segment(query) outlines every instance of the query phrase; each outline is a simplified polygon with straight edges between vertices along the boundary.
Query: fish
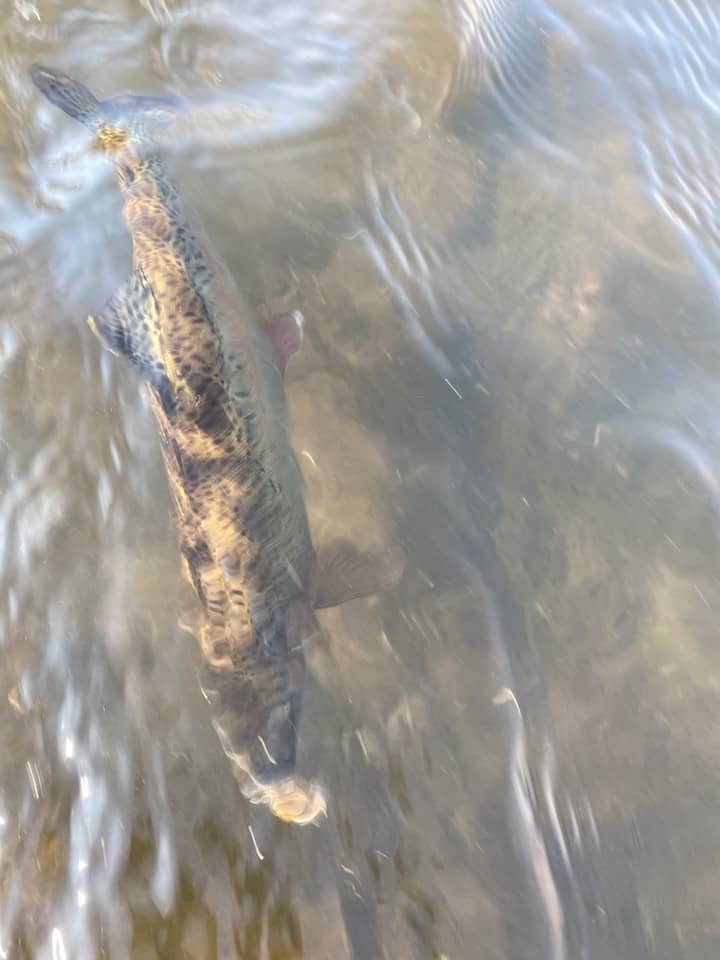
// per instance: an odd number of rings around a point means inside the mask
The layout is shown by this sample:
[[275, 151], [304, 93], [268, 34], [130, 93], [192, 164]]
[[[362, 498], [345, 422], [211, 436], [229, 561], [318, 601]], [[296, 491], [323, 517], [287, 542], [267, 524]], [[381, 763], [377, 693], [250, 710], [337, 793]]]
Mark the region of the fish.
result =
[[316, 548], [312, 543], [300, 468], [290, 440], [284, 379], [287, 363], [302, 344], [302, 316], [296, 311], [263, 318], [245, 304], [230, 272], [213, 249], [193, 210], [182, 199], [152, 147], [151, 131], [185, 107], [177, 98], [124, 95], [100, 101], [83, 83], [37, 63], [29, 71], [34, 84], [47, 100], [91, 131], [94, 143], [113, 163], [124, 202], [123, 216], [132, 240], [133, 274], [88, 322], [104, 347], [129, 361], [144, 382], [157, 426], [173, 504], [182, 566], [196, 597], [195, 616], [184, 623], [197, 639], [201, 653], [201, 685], [216, 730], [245, 798], [266, 805], [278, 819], [301, 824], [313, 822], [327, 809], [323, 788], [297, 771], [297, 751], [305, 673], [305, 647], [319, 632], [316, 610], [389, 589], [401, 579], [405, 559], [400, 549], [364, 551], [343, 539]]

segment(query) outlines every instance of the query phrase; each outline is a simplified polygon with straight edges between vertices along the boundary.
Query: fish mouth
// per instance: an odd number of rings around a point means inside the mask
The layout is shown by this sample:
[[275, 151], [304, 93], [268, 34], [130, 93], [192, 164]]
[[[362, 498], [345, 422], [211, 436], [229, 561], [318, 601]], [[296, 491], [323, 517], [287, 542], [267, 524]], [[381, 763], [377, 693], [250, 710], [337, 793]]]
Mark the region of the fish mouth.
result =
[[244, 798], [253, 804], [266, 805], [276, 817], [284, 822], [305, 825], [315, 822], [323, 815], [327, 815], [327, 803], [324, 791], [319, 785], [293, 773], [268, 781], [258, 778], [248, 753], [238, 753], [232, 750], [220, 725], [216, 723], [215, 726], [226, 754], [232, 762], [234, 776]]
[[300, 825], [315, 823], [321, 816], [327, 815], [327, 801], [323, 790], [318, 784], [312, 783], [297, 775], [293, 775], [275, 782], [265, 785], [255, 780], [248, 773], [235, 766], [234, 773], [242, 794], [250, 803], [266, 805], [277, 818], [285, 822]]
[[[309, 781], [295, 773], [295, 736], [289, 739], [273, 737], [272, 724], [266, 724], [264, 732], [268, 735], [269, 744], [263, 736], [257, 735], [251, 749], [246, 743], [241, 746], [226, 725], [227, 718], [215, 716], [212, 721], [224, 752], [231, 762], [234, 777], [244, 798], [251, 803], [268, 807], [272, 814], [284, 822], [302, 825], [313, 823], [327, 813], [327, 803], [324, 791], [318, 784]], [[285, 715], [289, 703], [275, 707], [280, 715]]]

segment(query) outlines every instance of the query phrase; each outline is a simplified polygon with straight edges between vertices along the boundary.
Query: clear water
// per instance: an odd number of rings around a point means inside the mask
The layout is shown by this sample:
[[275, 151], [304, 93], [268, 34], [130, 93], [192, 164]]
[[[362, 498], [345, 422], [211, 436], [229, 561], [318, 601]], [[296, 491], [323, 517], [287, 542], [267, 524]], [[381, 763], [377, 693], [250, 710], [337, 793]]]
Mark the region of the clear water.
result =
[[[11, 958], [219, 958], [571, 960], [715, 959], [720, 951], [720, 572], [719, 271], [720, 263], [720, 16], [711, 0], [333, 0], [90, 0], [7, 0], [0, 8], [0, 548], [2, 552], [0, 756], [0, 956]], [[197, 688], [197, 648], [176, 626], [185, 593], [154, 424], [131, 369], [102, 351], [84, 323], [129, 273], [130, 249], [111, 172], [89, 149], [85, 132], [41, 100], [26, 76], [33, 60], [66, 70], [106, 97], [124, 91], [182, 94], [192, 109], [165, 136], [162, 151], [252, 303], [286, 302], [306, 314], [306, 346], [289, 367], [289, 402], [316, 541], [342, 534], [364, 543], [401, 542], [409, 558], [405, 579], [391, 594], [323, 614], [327, 645], [311, 651], [300, 762], [329, 792], [329, 818], [316, 827], [286, 827], [240, 799]]]

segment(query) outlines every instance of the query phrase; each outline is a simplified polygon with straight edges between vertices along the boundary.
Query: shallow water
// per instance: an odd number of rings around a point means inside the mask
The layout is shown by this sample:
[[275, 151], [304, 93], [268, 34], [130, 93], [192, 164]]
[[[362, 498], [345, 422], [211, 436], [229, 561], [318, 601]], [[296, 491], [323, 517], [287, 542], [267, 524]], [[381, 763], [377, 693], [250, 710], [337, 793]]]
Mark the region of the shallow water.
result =
[[[7, 0], [0, 10], [0, 274], [4, 296], [0, 332], [0, 548], [2, 552], [2, 691], [0, 702], [0, 957], [447, 959], [716, 958], [720, 947], [720, 768], [718, 758], [720, 453], [717, 309], [719, 273], [720, 19], [709, 0], [537, 0], [297, 0], [287, 4], [132, 0]], [[131, 253], [112, 174], [80, 128], [41, 100], [26, 75], [33, 60], [64, 69], [106, 97], [124, 91], [181, 94], [189, 106], [159, 147], [252, 304], [287, 303], [306, 314], [306, 343], [287, 374], [293, 437], [302, 462], [315, 541], [343, 534], [364, 544], [401, 543], [409, 560], [403, 583], [385, 597], [322, 613], [327, 643], [311, 650], [299, 762], [328, 791], [330, 816], [317, 827], [286, 827], [240, 798], [197, 687], [198, 652], [176, 623], [186, 596], [154, 425], [133, 371], [101, 349], [84, 322], [128, 275]]]

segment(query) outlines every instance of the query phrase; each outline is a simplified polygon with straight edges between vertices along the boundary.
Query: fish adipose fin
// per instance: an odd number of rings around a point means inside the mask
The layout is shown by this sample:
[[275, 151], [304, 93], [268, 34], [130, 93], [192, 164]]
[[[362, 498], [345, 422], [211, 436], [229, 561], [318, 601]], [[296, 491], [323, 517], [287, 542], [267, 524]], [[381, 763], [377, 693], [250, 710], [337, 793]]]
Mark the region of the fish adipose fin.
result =
[[265, 323], [266, 332], [272, 344], [275, 364], [281, 375], [284, 376], [289, 358], [300, 349], [303, 339], [303, 316], [299, 310], [295, 310], [290, 313], [282, 313], [271, 316]]
[[316, 550], [315, 563], [311, 583], [311, 595], [315, 609], [335, 606], [352, 599], [367, 596], [387, 590], [399, 581], [404, 569], [404, 555], [397, 549], [389, 553], [362, 551], [346, 540], [334, 540]]

